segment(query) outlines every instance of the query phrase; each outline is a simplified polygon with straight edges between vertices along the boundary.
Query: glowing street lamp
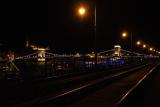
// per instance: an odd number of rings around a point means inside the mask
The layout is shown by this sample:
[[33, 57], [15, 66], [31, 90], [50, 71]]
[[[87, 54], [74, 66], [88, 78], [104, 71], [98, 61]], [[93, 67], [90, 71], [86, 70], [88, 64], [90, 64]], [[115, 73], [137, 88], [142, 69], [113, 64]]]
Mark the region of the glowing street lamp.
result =
[[146, 45], [144, 43], [143, 48], [146, 48]]
[[141, 42], [139, 41], [138, 40], [136, 44], [138, 45], [141, 45]]
[[127, 37], [127, 33], [125, 32], [123, 32], [122, 35], [123, 38], [126, 38]]
[[80, 7], [78, 10], [78, 12], [80, 16], [84, 16], [86, 12], [86, 9], [84, 7]]
[[149, 48], [150, 51], [153, 51], [153, 48]]
[[[132, 31], [130, 34], [130, 40], [131, 52], [133, 47], [132, 44]], [[123, 32], [122, 35], [123, 38], [125, 38], [129, 35], [128, 34], [127, 32]]]

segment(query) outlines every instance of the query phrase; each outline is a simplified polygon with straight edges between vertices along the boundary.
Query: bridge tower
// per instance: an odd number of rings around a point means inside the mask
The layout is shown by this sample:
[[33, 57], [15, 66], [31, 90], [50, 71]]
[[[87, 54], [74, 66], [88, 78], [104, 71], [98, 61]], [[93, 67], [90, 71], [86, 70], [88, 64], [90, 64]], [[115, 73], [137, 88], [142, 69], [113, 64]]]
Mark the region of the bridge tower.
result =
[[9, 61], [13, 61], [15, 59], [14, 52], [13, 51], [9, 51], [7, 55]]
[[119, 45], [115, 45], [114, 48], [114, 56], [119, 57], [121, 57], [121, 46]]
[[38, 50], [38, 59], [36, 60], [41, 61], [45, 61], [46, 58], [44, 57], [46, 57], [45, 52], [44, 50]]

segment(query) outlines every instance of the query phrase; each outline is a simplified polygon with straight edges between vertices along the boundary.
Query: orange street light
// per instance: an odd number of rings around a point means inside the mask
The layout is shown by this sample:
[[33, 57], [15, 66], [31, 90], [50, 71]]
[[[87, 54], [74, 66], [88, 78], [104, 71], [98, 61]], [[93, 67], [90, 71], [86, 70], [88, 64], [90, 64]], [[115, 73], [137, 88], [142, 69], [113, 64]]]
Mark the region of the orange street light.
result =
[[78, 9], [78, 13], [80, 16], [84, 16], [86, 12], [86, 10], [83, 6]]
[[122, 35], [123, 38], [126, 38], [127, 37], [127, 33], [125, 32], [123, 32]]

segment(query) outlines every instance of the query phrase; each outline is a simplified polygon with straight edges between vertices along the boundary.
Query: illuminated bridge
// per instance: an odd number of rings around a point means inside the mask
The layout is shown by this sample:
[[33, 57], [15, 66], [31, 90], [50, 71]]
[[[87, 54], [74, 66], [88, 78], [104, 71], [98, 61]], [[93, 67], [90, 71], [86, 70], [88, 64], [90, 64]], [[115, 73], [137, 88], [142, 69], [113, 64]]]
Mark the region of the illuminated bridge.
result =
[[[135, 58], [139, 57], [148, 58], [154, 58], [152, 57], [158, 58], [158, 56], [156, 55], [150, 55], [139, 53], [129, 51], [122, 49], [117, 50], [117, 48], [116, 50], [115, 48], [110, 50], [99, 52], [97, 54], [99, 59], [100, 57], [100, 59], [107, 58], [111, 58], [115, 57], [120, 58], [125, 58], [130, 57]], [[78, 54], [61, 54], [51, 53], [44, 51], [37, 51], [37, 52], [29, 54], [30, 55], [20, 56], [15, 58], [15, 60], [18, 59], [18, 60], [29, 59], [37, 59], [39, 61], [45, 61], [45, 59], [61, 58], [74, 57], [88, 56], [87, 55], [90, 57], [94, 57], [94, 54], [93, 53], [84, 55]]]

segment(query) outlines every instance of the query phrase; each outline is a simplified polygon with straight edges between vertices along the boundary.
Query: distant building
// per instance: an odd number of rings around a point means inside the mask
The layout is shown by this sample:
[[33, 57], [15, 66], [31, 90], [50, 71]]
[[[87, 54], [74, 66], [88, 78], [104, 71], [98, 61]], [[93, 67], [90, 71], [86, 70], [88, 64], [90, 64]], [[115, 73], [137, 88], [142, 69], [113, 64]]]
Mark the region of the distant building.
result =
[[42, 51], [49, 50], [49, 47], [45, 47], [32, 44], [31, 45], [28, 39], [26, 42], [26, 47], [29, 48], [29, 47], [33, 49], [31, 50], [35, 50]]

